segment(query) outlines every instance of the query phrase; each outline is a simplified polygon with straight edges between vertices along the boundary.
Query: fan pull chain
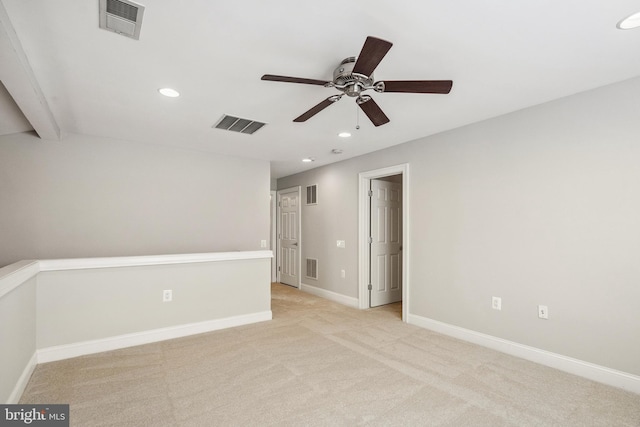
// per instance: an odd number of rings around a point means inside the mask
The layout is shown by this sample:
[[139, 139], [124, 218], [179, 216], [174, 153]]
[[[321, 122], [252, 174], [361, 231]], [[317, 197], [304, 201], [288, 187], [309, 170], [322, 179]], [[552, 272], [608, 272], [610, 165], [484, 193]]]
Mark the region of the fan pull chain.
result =
[[359, 109], [356, 103], [356, 125], [355, 129], [358, 130], [360, 129], [359, 122]]

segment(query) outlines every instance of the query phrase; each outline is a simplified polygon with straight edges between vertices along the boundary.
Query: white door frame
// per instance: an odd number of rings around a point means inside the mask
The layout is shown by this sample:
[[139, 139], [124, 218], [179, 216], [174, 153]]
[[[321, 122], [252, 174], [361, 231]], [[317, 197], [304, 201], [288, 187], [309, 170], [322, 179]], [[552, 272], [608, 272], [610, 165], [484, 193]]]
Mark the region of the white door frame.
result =
[[361, 310], [369, 307], [369, 292], [368, 287], [370, 262], [369, 257], [368, 242], [370, 225], [369, 210], [369, 192], [371, 180], [393, 175], [402, 174], [402, 189], [403, 193], [402, 202], [402, 213], [403, 229], [402, 233], [403, 245], [402, 268], [402, 321], [407, 323], [409, 304], [409, 287], [410, 283], [409, 272], [410, 249], [409, 230], [409, 202], [410, 198], [409, 185], [409, 163], [359, 173], [359, 262], [359, 270], [358, 305]]
[[276, 248], [277, 244], [277, 214], [278, 216], [277, 207], [277, 191], [270, 191], [270, 204], [271, 226], [270, 224], [271, 231], [269, 248], [272, 252], [271, 273], [271, 282], [275, 282], [278, 281], [278, 275], [277, 252]]
[[298, 278], [296, 286], [299, 290], [301, 287], [301, 264], [302, 242], [301, 211], [302, 200], [301, 197], [301, 186], [296, 186], [277, 191], [277, 207], [276, 211], [277, 217], [277, 280], [279, 283], [281, 276], [281, 231], [281, 216], [280, 212], [281, 204], [281, 194], [291, 192], [297, 190], [298, 196], [298, 208], [297, 212], [298, 224], [298, 251], [296, 271], [298, 272]]

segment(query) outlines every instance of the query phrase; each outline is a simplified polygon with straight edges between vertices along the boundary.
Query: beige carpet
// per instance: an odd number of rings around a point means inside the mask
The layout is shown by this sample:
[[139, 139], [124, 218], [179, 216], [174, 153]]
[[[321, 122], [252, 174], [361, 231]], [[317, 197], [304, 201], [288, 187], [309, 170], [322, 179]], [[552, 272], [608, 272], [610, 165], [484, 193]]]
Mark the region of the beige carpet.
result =
[[40, 365], [36, 369], [20, 403], [70, 403], [71, 425], [77, 426], [512, 426], [640, 426], [640, 395], [629, 393], [402, 323], [399, 304], [363, 311], [348, 308], [279, 284], [273, 284], [272, 321], [163, 342]]

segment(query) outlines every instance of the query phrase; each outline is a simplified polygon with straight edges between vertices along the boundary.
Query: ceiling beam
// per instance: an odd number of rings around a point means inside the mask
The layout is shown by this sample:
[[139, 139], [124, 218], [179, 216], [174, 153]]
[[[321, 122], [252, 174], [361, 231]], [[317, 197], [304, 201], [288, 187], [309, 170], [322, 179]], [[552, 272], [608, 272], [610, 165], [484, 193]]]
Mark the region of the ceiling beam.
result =
[[50, 140], [61, 140], [61, 130], [51, 110], [36, 78], [2, 1], [0, 0], [0, 65], [0, 79], [22, 112], [41, 139]]

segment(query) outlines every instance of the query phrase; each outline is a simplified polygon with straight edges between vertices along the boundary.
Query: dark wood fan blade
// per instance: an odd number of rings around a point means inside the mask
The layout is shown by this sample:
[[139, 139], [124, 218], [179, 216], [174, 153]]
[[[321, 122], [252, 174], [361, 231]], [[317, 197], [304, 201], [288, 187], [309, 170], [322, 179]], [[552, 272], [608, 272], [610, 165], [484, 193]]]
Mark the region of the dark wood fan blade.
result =
[[333, 95], [313, 107], [292, 121], [296, 122], [304, 122], [337, 101]]
[[367, 101], [358, 104], [360, 107], [376, 127], [387, 123], [390, 121], [389, 119], [373, 99], [369, 98]]
[[392, 43], [384, 40], [369, 36], [366, 40], [360, 53], [357, 59], [352, 72], [368, 76], [370, 76], [389, 50], [392, 46]]
[[312, 79], [293, 77], [274, 75], [266, 74], [261, 77], [261, 80], [272, 81], [284, 82], [306, 84], [319, 85], [323, 86], [330, 82]]
[[384, 81], [384, 92], [420, 93], [446, 94], [450, 92], [453, 82], [449, 80], [419, 80], [415, 81]]

